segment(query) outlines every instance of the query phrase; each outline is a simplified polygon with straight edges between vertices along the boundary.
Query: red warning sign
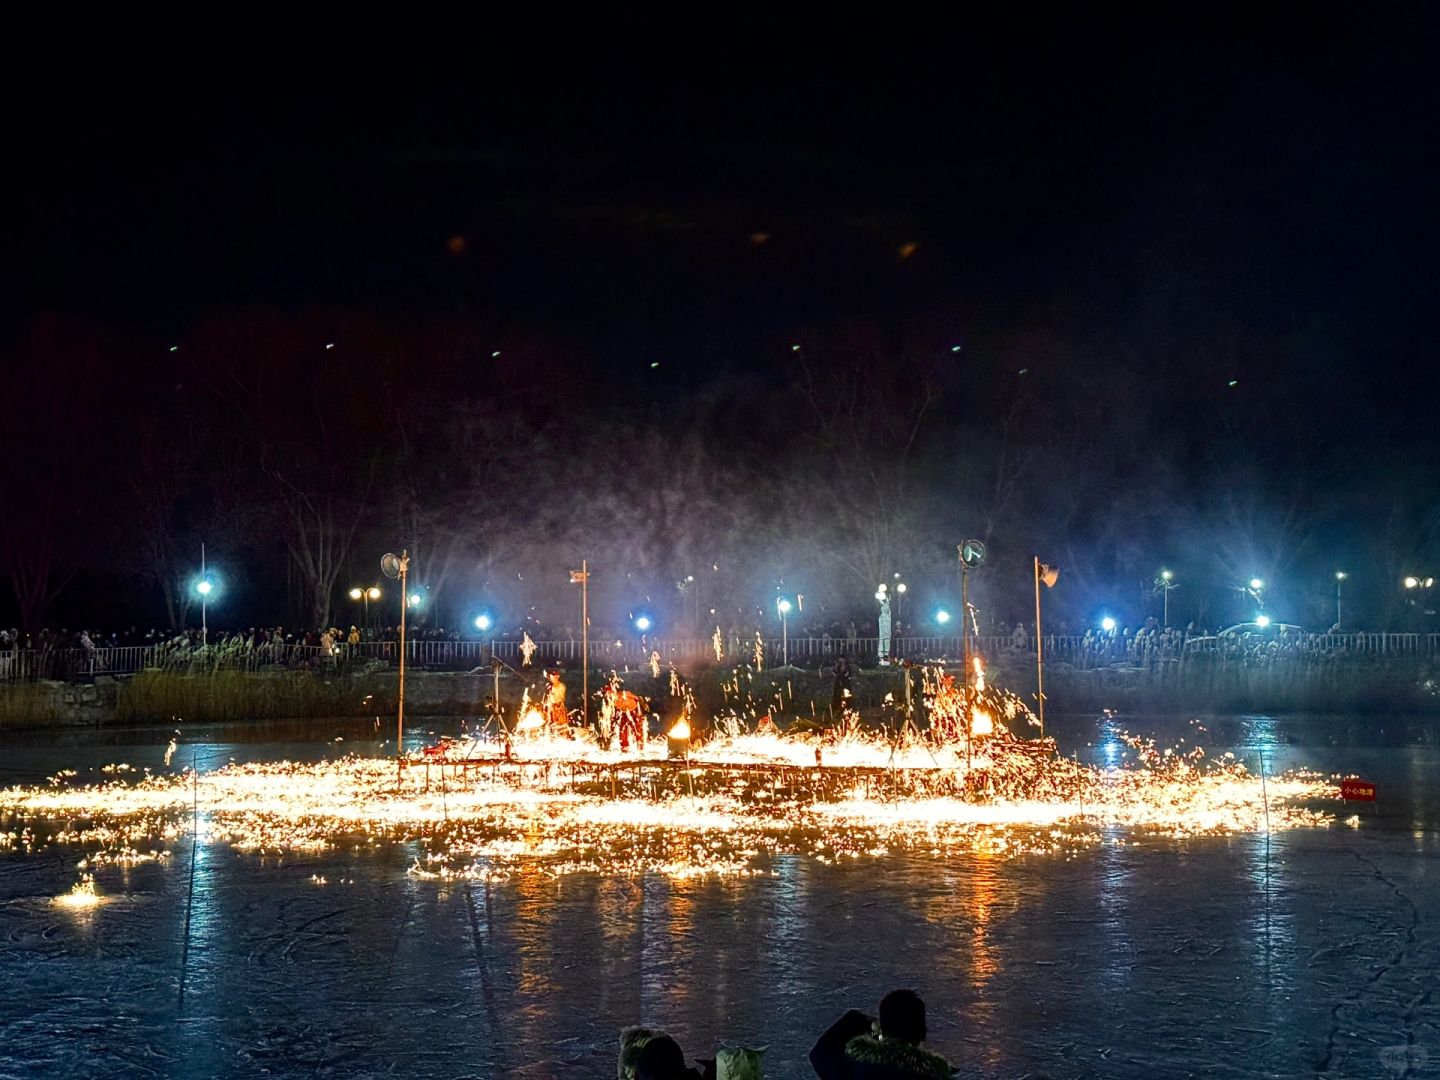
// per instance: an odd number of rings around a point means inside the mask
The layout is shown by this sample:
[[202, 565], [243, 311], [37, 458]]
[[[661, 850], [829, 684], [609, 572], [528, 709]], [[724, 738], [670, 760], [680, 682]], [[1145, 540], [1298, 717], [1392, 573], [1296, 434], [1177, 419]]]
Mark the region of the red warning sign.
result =
[[1373, 782], [1357, 779], [1344, 779], [1341, 784], [1341, 798], [1347, 800], [1372, 801], [1376, 800], [1376, 786]]

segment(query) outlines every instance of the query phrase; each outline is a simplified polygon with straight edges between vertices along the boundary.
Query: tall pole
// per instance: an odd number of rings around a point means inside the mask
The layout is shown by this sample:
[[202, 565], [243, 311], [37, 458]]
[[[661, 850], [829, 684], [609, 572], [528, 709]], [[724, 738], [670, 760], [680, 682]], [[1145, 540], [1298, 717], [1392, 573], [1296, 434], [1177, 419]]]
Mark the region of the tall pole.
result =
[[962, 607], [962, 681], [963, 721], [965, 725], [967, 757], [967, 770], [970, 766], [973, 755], [972, 749], [973, 733], [971, 692], [971, 669], [969, 637], [970, 633], [970, 617], [968, 599], [968, 567], [964, 560], [963, 545], [956, 550], [960, 553], [958, 559], [960, 567]]
[[1336, 628], [1343, 627], [1342, 610], [1342, 589], [1343, 581], [1345, 576], [1343, 572], [1337, 572], [1336, 577]]
[[207, 610], [208, 588], [207, 581], [205, 544], [201, 542], [201, 582], [202, 588], [200, 589], [202, 600], [202, 646], [208, 644], [208, 631]]
[[788, 613], [783, 607], [781, 611], [782, 625], [782, 664], [788, 667]]
[[406, 638], [406, 626], [408, 550], [403, 549], [400, 561], [400, 592], [399, 661], [397, 723], [397, 785], [401, 782], [403, 775], [403, 744], [405, 688]]
[[1170, 586], [1168, 581], [1164, 583], [1163, 592], [1163, 624], [1162, 629], [1168, 629], [1169, 625], [1168, 611], [1168, 607]]
[[582, 725], [588, 727], [589, 720], [588, 715], [589, 700], [588, 681], [588, 560], [582, 559], [582, 705]]
[[1040, 565], [1038, 556], [1034, 556], [1035, 619], [1037, 668], [1037, 693], [1038, 715], [1041, 736], [1043, 739], [1045, 730], [1044, 723], [1043, 658], [1043, 633], [1041, 621]]

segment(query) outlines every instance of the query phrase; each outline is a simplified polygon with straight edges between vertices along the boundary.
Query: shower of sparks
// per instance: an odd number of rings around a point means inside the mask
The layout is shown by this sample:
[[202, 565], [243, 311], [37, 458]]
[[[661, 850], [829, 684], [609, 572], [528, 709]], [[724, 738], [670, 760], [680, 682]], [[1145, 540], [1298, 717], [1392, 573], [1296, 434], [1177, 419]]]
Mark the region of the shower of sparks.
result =
[[592, 740], [559, 735], [547, 727], [512, 744], [482, 740], [448, 743], [412, 761], [398, 784], [393, 760], [352, 757], [320, 762], [231, 764], [212, 772], [155, 775], [116, 767], [87, 783], [70, 773], [45, 786], [0, 788], [0, 850], [29, 851], [54, 843], [85, 849], [85, 867], [165, 860], [197, 821], [200, 843], [225, 843], [244, 853], [338, 852], [401, 843], [417, 845], [413, 875], [438, 878], [505, 878], [528, 866], [550, 873], [661, 873], [674, 876], [765, 873], [775, 856], [801, 853], [829, 862], [907, 853], [1060, 853], [1147, 836], [1179, 837], [1254, 832], [1273, 831], [1330, 825], [1336, 786], [1313, 774], [1293, 773], [1261, 781], [1230, 755], [1211, 761], [1198, 748], [1176, 753], [1132, 737], [1123, 768], [1096, 768], [1053, 755], [1049, 742], [1022, 742], [997, 724], [997, 734], [970, 747], [860, 733], [839, 741], [771, 734], [718, 734], [671, 761], [672, 740], [689, 738], [675, 728], [637, 753], [598, 749]]
[[53, 903], [57, 906], [75, 910], [85, 910], [100, 906], [106, 899], [97, 893], [93, 874], [85, 873], [69, 892], [55, 898]]
[[723, 638], [719, 626], [717, 626], [712, 637], [712, 645], [715, 655], [716, 661], [719, 662], [723, 660], [724, 653], [723, 646]]

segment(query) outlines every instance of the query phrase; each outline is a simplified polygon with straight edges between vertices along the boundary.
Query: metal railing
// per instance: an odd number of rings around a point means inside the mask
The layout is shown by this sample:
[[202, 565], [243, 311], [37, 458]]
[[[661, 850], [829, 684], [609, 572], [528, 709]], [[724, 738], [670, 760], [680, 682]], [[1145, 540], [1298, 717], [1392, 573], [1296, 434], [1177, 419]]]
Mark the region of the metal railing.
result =
[[[287, 643], [243, 644], [232, 640], [197, 649], [178, 642], [147, 646], [14, 650], [0, 653], [0, 682], [91, 679], [157, 669], [189, 673], [270, 668], [324, 671], [349, 670], [368, 664], [397, 664], [399, 644], [391, 641], [336, 645], [328, 654], [321, 646]], [[1252, 638], [1193, 636], [1172, 633], [1131, 636], [1047, 635], [1043, 644], [1047, 663], [1090, 667], [1206, 662], [1205, 658], [1288, 660], [1329, 660], [1338, 658], [1433, 659], [1440, 655], [1440, 634], [1384, 633], [1263, 635]], [[713, 639], [595, 639], [589, 643], [590, 663], [602, 667], [642, 667], [657, 653], [661, 664], [704, 662], [735, 665], [753, 661], [756, 639], [731, 636], [722, 641], [722, 655], [717, 662]], [[412, 640], [406, 643], [407, 664], [420, 669], [459, 671], [488, 667], [493, 656], [514, 667], [522, 662], [522, 642], [508, 639], [489, 641]], [[842, 653], [861, 666], [879, 661], [878, 638], [791, 637], [786, 644], [777, 638], [764, 638], [764, 665], [773, 668], [787, 655], [791, 664], [811, 667], [829, 665]], [[959, 636], [896, 638], [891, 643], [890, 655], [913, 660], [955, 660], [962, 654]], [[992, 659], [1035, 652], [1033, 637], [990, 635], [970, 639], [973, 653]], [[583, 646], [578, 640], [535, 641], [534, 664], [579, 665]]]

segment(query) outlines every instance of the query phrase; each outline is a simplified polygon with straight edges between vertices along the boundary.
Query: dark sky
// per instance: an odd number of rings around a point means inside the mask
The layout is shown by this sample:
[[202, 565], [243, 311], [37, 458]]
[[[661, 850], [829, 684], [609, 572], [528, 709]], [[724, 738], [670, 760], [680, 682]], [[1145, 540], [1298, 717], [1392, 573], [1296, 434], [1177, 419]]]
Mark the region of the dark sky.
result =
[[1326, 342], [1313, 358], [1332, 377], [1375, 376], [1425, 363], [1434, 286], [1435, 14], [1423, 5], [1380, 5], [1326, 17], [1205, 8], [1095, 12], [1055, 25], [1040, 8], [1012, 25], [982, 25], [960, 12], [953, 23], [808, 27], [795, 35], [764, 24], [692, 31], [643, 19], [571, 27], [563, 16], [534, 27], [385, 34], [361, 42], [271, 25], [179, 41], [132, 26], [85, 42], [48, 37], [10, 78], [13, 280], [2, 307], [11, 331], [36, 310], [80, 311], [122, 328], [163, 338], [210, 308], [258, 304], [486, 315], [576, 336], [601, 361], [627, 369], [659, 359], [672, 369], [741, 362], [804, 326], [857, 316], [953, 320], [957, 339], [984, 326], [1067, 318], [1079, 333], [1141, 327], [1156, 305], [1187, 296], [1191, 318]]

